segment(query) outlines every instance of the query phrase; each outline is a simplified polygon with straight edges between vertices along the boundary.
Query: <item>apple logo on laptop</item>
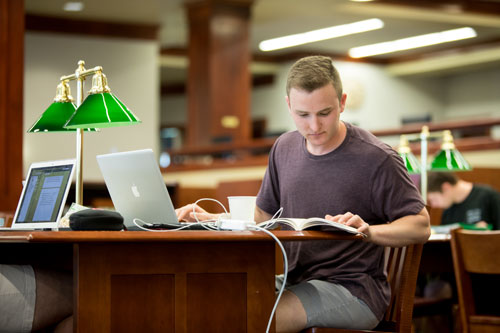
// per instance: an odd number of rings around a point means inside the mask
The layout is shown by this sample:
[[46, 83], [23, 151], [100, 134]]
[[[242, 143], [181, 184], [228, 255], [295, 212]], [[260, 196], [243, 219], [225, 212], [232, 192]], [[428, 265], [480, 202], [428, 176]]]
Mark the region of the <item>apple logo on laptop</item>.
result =
[[134, 183], [131, 188], [133, 195], [138, 198], [139, 196], [140, 198], [140, 194], [138, 189], [136, 185]]

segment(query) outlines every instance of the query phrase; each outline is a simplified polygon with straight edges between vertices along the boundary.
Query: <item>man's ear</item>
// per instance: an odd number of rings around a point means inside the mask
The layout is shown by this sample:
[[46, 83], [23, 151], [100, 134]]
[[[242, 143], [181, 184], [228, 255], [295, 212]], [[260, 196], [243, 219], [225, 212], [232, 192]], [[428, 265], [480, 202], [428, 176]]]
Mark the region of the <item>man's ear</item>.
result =
[[291, 109], [290, 100], [288, 95], [285, 96], [285, 97], [289, 112], [291, 113]]
[[450, 183], [446, 182], [444, 182], [441, 186], [441, 193], [447, 192], [453, 187]]
[[346, 103], [347, 96], [346, 93], [343, 93], [341, 98], [339, 102], [340, 102], [340, 112], [341, 114], [344, 110]]

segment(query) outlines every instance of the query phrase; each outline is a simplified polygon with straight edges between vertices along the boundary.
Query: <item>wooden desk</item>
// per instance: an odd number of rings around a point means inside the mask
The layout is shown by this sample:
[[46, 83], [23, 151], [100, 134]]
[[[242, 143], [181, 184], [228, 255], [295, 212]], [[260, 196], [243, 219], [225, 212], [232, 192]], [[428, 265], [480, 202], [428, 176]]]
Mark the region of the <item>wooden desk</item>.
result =
[[451, 251], [450, 238], [443, 235], [431, 235], [431, 237], [424, 245], [421, 259], [420, 270], [419, 268], [420, 273], [449, 273], [454, 274], [452, 257], [451, 256]]
[[[199, 231], [180, 231], [163, 233], [143, 232], [112, 232], [61, 231], [57, 232], [0, 232], [0, 263], [41, 263], [66, 266], [72, 261], [74, 280], [74, 332], [264, 332], [274, 303], [275, 244], [273, 239], [263, 232]], [[319, 232], [305, 232], [275, 231], [276, 235], [283, 240], [338, 239], [357, 239], [357, 236]]]

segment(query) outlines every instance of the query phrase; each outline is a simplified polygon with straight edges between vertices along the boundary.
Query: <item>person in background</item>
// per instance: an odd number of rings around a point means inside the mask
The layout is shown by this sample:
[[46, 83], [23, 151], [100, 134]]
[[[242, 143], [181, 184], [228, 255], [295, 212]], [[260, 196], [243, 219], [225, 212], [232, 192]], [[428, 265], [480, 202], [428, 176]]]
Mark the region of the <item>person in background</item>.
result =
[[493, 229], [500, 230], [500, 193], [489, 186], [475, 184], [458, 178], [456, 174], [451, 172], [432, 172], [428, 174], [428, 202], [431, 207], [443, 209], [441, 224], [443, 225], [461, 222], [461, 223], [472, 224], [480, 228], [485, 228], [491, 225]]
[[[339, 119], [344, 110], [347, 96], [343, 91], [340, 76], [329, 57], [313, 56], [298, 60], [289, 71], [286, 89], [286, 103], [297, 130], [283, 134], [277, 139], [270, 152], [268, 166], [257, 199], [255, 214], [256, 222], [267, 221], [282, 206], [282, 217], [303, 218], [318, 216], [351, 226], [367, 235], [364, 241], [351, 240], [288, 242], [284, 244], [289, 262], [289, 273], [285, 291], [278, 305], [276, 316], [276, 332], [298, 332], [311, 326], [357, 329], [373, 329], [382, 318], [389, 302], [390, 290], [384, 271], [384, 246], [398, 247], [425, 242], [430, 234], [429, 217], [419, 193], [409, 177], [402, 160], [394, 150], [367, 131]], [[178, 209], [177, 213], [179, 220], [194, 221], [193, 208], [191, 204]], [[215, 217], [195, 205], [197, 216]], [[277, 277], [277, 286], [283, 283], [282, 278]]]

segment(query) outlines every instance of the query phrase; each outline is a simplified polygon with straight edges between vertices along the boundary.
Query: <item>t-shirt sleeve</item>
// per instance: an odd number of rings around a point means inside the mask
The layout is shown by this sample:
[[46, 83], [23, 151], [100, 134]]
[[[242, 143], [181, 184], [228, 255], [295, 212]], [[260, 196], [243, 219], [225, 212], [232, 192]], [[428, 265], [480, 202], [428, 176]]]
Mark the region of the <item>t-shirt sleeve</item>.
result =
[[277, 146], [279, 142], [279, 138], [278, 138], [271, 149], [269, 155], [268, 166], [265, 173], [262, 183], [261, 187], [258, 194], [256, 203], [258, 207], [267, 213], [273, 215], [280, 207], [280, 203], [279, 180], [277, 171], [276, 160], [276, 154]]
[[402, 160], [395, 154], [390, 154], [374, 174], [371, 191], [372, 195], [371, 201], [372, 209], [380, 218], [388, 222], [391, 222], [404, 216], [417, 214], [423, 209], [425, 205], [419, 192], [415, 185], [409, 176]]

